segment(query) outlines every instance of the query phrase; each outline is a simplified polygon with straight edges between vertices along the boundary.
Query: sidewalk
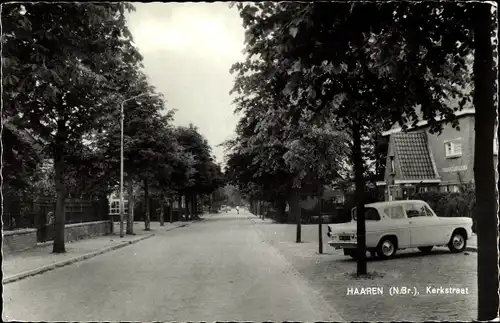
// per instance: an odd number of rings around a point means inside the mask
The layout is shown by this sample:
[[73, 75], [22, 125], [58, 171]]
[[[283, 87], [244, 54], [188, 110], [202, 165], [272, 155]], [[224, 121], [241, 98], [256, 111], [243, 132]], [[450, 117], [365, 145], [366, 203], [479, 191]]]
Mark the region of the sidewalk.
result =
[[52, 242], [40, 244], [37, 248], [22, 252], [3, 255], [2, 269], [3, 271], [3, 284], [9, 283], [77, 262], [132, 244], [151, 237], [159, 233], [190, 225], [192, 222], [176, 222], [172, 224], [166, 223], [163, 227], [157, 222], [151, 222], [150, 231], [144, 231], [144, 222], [134, 222], [134, 231], [135, 235], [126, 235], [122, 238], [119, 237], [120, 223], [114, 222], [114, 232], [112, 235], [102, 236], [66, 243], [66, 253], [60, 254], [52, 254]]

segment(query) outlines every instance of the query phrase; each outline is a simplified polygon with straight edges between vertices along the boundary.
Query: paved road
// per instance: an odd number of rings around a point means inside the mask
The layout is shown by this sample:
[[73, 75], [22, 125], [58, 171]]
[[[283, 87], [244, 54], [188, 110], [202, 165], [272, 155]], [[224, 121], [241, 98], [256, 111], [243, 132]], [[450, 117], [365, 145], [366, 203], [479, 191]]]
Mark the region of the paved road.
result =
[[207, 216], [207, 220], [190, 226], [159, 234], [151, 239], [66, 267], [4, 286], [4, 320], [37, 321], [190, 321], [242, 320], [261, 321], [269, 320], [274, 321], [296, 320], [300, 321], [339, 320], [335, 313], [296, 272], [286, 260], [271, 246], [262, 240], [244, 213], [239, 215], [229, 213], [216, 216]]

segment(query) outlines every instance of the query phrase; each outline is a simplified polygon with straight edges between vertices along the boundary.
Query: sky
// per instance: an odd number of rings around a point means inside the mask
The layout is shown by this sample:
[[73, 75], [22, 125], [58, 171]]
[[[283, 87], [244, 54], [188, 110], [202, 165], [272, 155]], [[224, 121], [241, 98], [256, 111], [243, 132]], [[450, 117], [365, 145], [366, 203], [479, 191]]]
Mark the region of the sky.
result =
[[152, 84], [165, 96], [167, 110], [176, 109], [174, 124], [184, 126], [192, 122], [207, 139], [218, 162], [223, 163], [224, 152], [221, 147], [216, 147], [222, 142], [235, 136], [235, 127], [239, 117], [233, 113], [232, 97], [228, 94], [233, 85], [234, 77], [228, 72], [232, 64], [243, 59], [244, 29], [236, 8], [229, 8], [229, 2], [222, 3], [134, 3], [136, 10], [127, 17], [128, 25], [138, 49], [143, 56], [144, 70]]

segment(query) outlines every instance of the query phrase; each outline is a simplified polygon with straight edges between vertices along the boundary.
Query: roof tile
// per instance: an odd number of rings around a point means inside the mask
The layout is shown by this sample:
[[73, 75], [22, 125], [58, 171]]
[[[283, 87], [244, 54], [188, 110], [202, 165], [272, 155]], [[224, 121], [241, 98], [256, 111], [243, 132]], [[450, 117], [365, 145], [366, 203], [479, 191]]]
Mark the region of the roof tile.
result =
[[398, 159], [401, 171], [401, 179], [405, 180], [426, 179], [437, 179], [438, 177], [434, 170], [432, 158], [428, 150], [427, 135], [425, 132], [412, 132], [410, 133], [397, 133], [392, 135], [394, 138], [394, 145], [396, 153], [396, 158]]

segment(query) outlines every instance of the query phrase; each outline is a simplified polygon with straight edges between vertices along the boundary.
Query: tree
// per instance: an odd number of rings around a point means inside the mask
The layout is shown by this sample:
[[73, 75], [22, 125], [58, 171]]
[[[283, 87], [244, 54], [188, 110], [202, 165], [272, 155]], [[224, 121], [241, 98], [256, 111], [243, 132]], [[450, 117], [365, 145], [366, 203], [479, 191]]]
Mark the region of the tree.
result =
[[[130, 165], [135, 165], [128, 169], [139, 169], [138, 177], [143, 184], [145, 208], [145, 230], [150, 230], [150, 198], [149, 193], [150, 185], [156, 185], [157, 181], [156, 177], [159, 171], [163, 172], [162, 177], [170, 173], [170, 167], [168, 164], [171, 154], [175, 154], [175, 148], [171, 143], [171, 139], [165, 137], [170, 134], [161, 130], [172, 116], [163, 117], [159, 117], [158, 112], [142, 119], [141, 122], [143, 127], [131, 124], [130, 126], [138, 130], [136, 133], [131, 136], [131, 155], [129, 161]], [[143, 105], [148, 106], [153, 110], [158, 111], [163, 105], [163, 100], [158, 97], [146, 97], [149, 102]]]
[[64, 201], [67, 193], [66, 180], [66, 158], [73, 143], [80, 141], [83, 134], [91, 130], [95, 121], [103, 112], [100, 99], [105, 91], [113, 90], [107, 88], [108, 82], [116, 76], [114, 68], [122, 44], [130, 42], [130, 34], [125, 24], [125, 11], [134, 9], [129, 4], [63, 4], [13, 3], [3, 6], [3, 27], [5, 42], [3, 48], [5, 77], [2, 81], [5, 89], [4, 106], [7, 115], [18, 115], [22, 122], [22, 126], [30, 130], [47, 143], [54, 161], [55, 178], [57, 195], [54, 246], [52, 250], [56, 253], [65, 252], [64, 237]]
[[[492, 166], [489, 159], [493, 134], [493, 105], [494, 91], [490, 31], [494, 29], [489, 4], [440, 3], [439, 5], [427, 3], [400, 3], [396, 5], [375, 3], [297, 4], [284, 3], [275, 7], [275, 11], [267, 10], [266, 19], [260, 21], [254, 17], [258, 9], [246, 5], [247, 24], [253, 24], [254, 34], [272, 31], [278, 45], [274, 47], [280, 54], [280, 60], [290, 63], [284, 67], [292, 72], [287, 90], [299, 100], [322, 93], [321, 99], [330, 102], [341, 94], [342, 98], [336, 105], [339, 117], [356, 116], [355, 108], [360, 107], [346, 95], [359, 89], [360, 84], [347, 80], [359, 80], [366, 75], [359, 70], [367, 67], [374, 79], [375, 89], [361, 93], [370, 105], [359, 109], [364, 119], [368, 115], [398, 122], [406, 128], [408, 121], [417, 122], [419, 118], [414, 109], [420, 104], [423, 114], [421, 118], [429, 122], [432, 131], [438, 132], [443, 124], [438, 122], [436, 116], [441, 116], [456, 127], [455, 111], [460, 109], [468, 102], [467, 93], [463, 93], [463, 85], [468, 83], [470, 75], [466, 67], [466, 59], [470, 51], [473, 33], [475, 52], [474, 66], [475, 82], [474, 100], [478, 121], [485, 121], [488, 116], [490, 122], [477, 133], [476, 158], [485, 160], [483, 167], [475, 166], [475, 176], [485, 207], [482, 214], [483, 236], [478, 235], [484, 246], [494, 243], [493, 223], [494, 205]], [[478, 318], [485, 319], [496, 316], [498, 306], [495, 286], [488, 286], [486, 276], [491, 281], [498, 281], [497, 267], [492, 262], [498, 258], [496, 250], [484, 247], [479, 266], [480, 313]], [[356, 162], [357, 191], [362, 187], [358, 140]], [[358, 224], [362, 222], [362, 195], [359, 194]], [[449, 99], [458, 97], [462, 99], [456, 107], [449, 107]], [[359, 56], [365, 49], [370, 54], [359, 64]], [[260, 43], [254, 43], [255, 52], [264, 50]], [[494, 304], [485, 301], [488, 297], [496, 300]], [[292, 11], [298, 13], [291, 19], [287, 19]], [[361, 127], [355, 125], [352, 129], [355, 134]], [[379, 99], [373, 102], [366, 99], [371, 97]], [[357, 232], [361, 239], [364, 232]], [[289, 68], [297, 64], [300, 68]], [[360, 240], [360, 251], [364, 248]], [[392, 97], [383, 96], [389, 92]], [[260, 10], [266, 5], [259, 4]]]
[[220, 168], [214, 162], [211, 153], [211, 149], [207, 141], [192, 124], [187, 127], [178, 127], [176, 131], [176, 137], [178, 142], [183, 148], [186, 153], [191, 155], [194, 160], [192, 167], [193, 171], [189, 179], [184, 187], [178, 188], [178, 192], [186, 197], [186, 212], [188, 216], [192, 215], [197, 217], [198, 196], [205, 194], [210, 194], [223, 183]]
[[[369, 124], [385, 118], [404, 120], [406, 114], [415, 119], [414, 106], [419, 103], [418, 95], [409, 95], [402, 90], [410, 85], [413, 89], [429, 76], [429, 71], [420, 71], [420, 78], [398, 65], [397, 83], [390, 67], [387, 73], [380, 66], [386, 52], [378, 50], [379, 41], [394, 44], [390, 34], [382, 33], [386, 17], [392, 15], [387, 6], [385, 10], [380, 10], [382, 17], [364, 19], [360, 24], [357, 18], [381, 7], [377, 4], [352, 4], [342, 3], [331, 6], [324, 3], [310, 4], [285, 3], [281, 5], [271, 6], [240, 5], [241, 14], [249, 28], [248, 46], [251, 54], [261, 54], [274, 59], [273, 63], [280, 68], [283, 74], [290, 74], [289, 80], [285, 87], [284, 92], [291, 100], [300, 103], [294, 106], [300, 111], [311, 105], [321, 124], [332, 117], [325, 117], [325, 112], [332, 114], [346, 126], [352, 137], [352, 155], [355, 172], [358, 215], [358, 274], [366, 274], [365, 247], [364, 198], [365, 172], [362, 151], [362, 138], [365, 134]], [[423, 103], [425, 107], [425, 116], [435, 115], [436, 110], [453, 117], [453, 112], [443, 107], [438, 98], [430, 101], [426, 99]], [[263, 38], [262, 35], [272, 34], [274, 57], [270, 53], [269, 46], [261, 46], [271, 37]], [[423, 56], [417, 50], [411, 53], [417, 58]], [[442, 91], [452, 92], [452, 87], [445, 88], [441, 86]], [[405, 80], [401, 75], [413, 77], [405, 82], [399, 82]], [[443, 71], [435, 65], [433, 72]], [[332, 38], [336, 40], [335, 46], [330, 46]], [[291, 15], [291, 11], [300, 13], [296, 16]], [[429, 89], [425, 86], [419, 93]], [[437, 122], [430, 122], [434, 127]], [[430, 107], [435, 109], [429, 113]]]
[[[240, 191], [246, 196], [253, 200], [260, 200], [274, 203], [277, 210], [277, 217], [279, 221], [284, 220], [284, 214], [288, 197], [291, 187], [291, 179], [292, 175], [287, 170], [283, 158], [278, 157], [275, 161], [274, 168], [263, 171], [259, 171], [260, 166], [255, 162], [264, 157], [257, 157], [258, 154], [275, 156], [284, 155], [286, 150], [277, 146], [260, 149], [256, 147], [251, 151], [242, 147], [244, 141], [247, 140], [244, 133], [240, 133], [239, 142], [231, 143], [226, 143], [229, 150], [228, 158], [225, 171], [226, 176], [229, 178], [229, 182], [237, 186]], [[281, 150], [281, 153], [273, 152], [270, 150]]]
[[472, 10], [475, 18], [473, 23], [475, 56], [474, 63], [474, 105], [476, 109], [475, 124], [474, 175], [476, 184], [476, 201], [475, 216], [477, 220], [478, 254], [478, 320], [491, 320], [498, 317], [499, 300], [498, 295], [499, 281], [498, 262], [498, 248], [497, 244], [498, 224], [498, 199], [495, 183], [495, 174], [493, 154], [493, 142], [495, 126], [498, 126], [498, 116], [495, 110], [495, 100], [498, 105], [496, 81], [498, 56], [498, 52], [492, 44], [492, 36], [498, 25], [494, 21], [496, 15], [491, 15], [491, 4], [481, 4], [477, 3]]
[[19, 129], [11, 117], [6, 120], [4, 119], [2, 127], [2, 157], [3, 155], [1, 170], [2, 168], [2, 186], [4, 191], [4, 195], [19, 195], [26, 191], [29, 191], [32, 184], [44, 179], [40, 179], [39, 167], [42, 162], [42, 146], [28, 133]]
[[[239, 3], [237, 5], [246, 28], [247, 58], [245, 62], [234, 64], [232, 70], [238, 72], [233, 90], [241, 96], [235, 101], [241, 111], [252, 111], [254, 120], [258, 120], [256, 126], [256, 130], [250, 137], [250, 146], [268, 147], [278, 154], [280, 149], [285, 150], [277, 159], [283, 161], [292, 178], [289, 199], [290, 210], [297, 222], [297, 232], [296, 241], [301, 243], [301, 219], [300, 190], [306, 178], [315, 177], [317, 181], [330, 180], [337, 175], [336, 171], [344, 154], [346, 137], [339, 131], [338, 124], [328, 114], [316, 115], [317, 105], [324, 105], [324, 102], [310, 102], [305, 106], [299, 107], [297, 100], [289, 98], [286, 87], [289, 71], [283, 66], [290, 63], [282, 60], [279, 52], [280, 40], [276, 35], [277, 31], [275, 27], [278, 22], [294, 18], [291, 11], [280, 11], [280, 5], [272, 3], [264, 3], [246, 5]], [[276, 159], [264, 155], [259, 164], [263, 170], [276, 168]], [[321, 117], [328, 119], [328, 123], [321, 123]], [[296, 63], [292, 68], [299, 68]], [[330, 145], [323, 145], [326, 140]], [[291, 7], [298, 8], [295, 3]]]

